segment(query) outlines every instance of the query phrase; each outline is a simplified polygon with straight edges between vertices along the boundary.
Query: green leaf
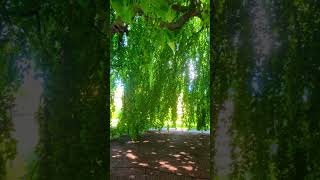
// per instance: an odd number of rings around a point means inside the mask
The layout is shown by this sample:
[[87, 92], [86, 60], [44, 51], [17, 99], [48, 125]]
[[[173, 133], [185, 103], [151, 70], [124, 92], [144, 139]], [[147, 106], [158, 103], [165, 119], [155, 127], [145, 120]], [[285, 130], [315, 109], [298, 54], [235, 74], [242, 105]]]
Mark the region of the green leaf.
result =
[[133, 10], [131, 6], [126, 6], [122, 8], [121, 16], [124, 21], [126, 22], [130, 22], [133, 16]]
[[173, 12], [171, 9], [166, 13], [166, 17], [165, 21], [170, 22], [172, 22], [174, 20], [175, 16], [174, 10]]
[[171, 41], [169, 41], [168, 44], [171, 49], [172, 49], [174, 55], [175, 53], [175, 43]]
[[157, 17], [162, 18], [160, 19], [165, 20], [170, 7], [169, 7], [168, 3], [164, 2], [166, 1], [153, 0], [153, 5], [152, 3], [154, 13], [155, 13]]
[[115, 13], [120, 13], [123, 6], [124, 5], [122, 1], [120, 0], [112, 0], [111, 3], [112, 8], [117, 12]]

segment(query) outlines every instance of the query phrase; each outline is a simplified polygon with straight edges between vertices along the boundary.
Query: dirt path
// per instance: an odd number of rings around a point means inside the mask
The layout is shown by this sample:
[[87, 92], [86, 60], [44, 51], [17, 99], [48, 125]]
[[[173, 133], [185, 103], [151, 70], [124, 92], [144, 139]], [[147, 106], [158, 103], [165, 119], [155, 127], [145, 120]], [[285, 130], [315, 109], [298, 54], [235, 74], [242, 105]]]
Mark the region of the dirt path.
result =
[[[111, 142], [111, 177], [114, 179], [121, 177], [130, 177], [133, 179], [141, 179], [143, 174], [154, 175], [160, 177], [174, 179], [172, 178], [179, 179], [179, 177], [186, 179], [191, 178], [191, 176], [199, 178], [209, 178], [209, 159], [210, 155], [209, 150], [209, 134], [192, 134], [185, 132], [181, 132], [177, 133], [173, 132], [167, 133], [161, 132], [149, 131], [143, 135], [143, 137], [138, 141], [131, 141], [127, 138], [118, 139]], [[127, 168], [129, 167], [135, 167], [133, 168]]]

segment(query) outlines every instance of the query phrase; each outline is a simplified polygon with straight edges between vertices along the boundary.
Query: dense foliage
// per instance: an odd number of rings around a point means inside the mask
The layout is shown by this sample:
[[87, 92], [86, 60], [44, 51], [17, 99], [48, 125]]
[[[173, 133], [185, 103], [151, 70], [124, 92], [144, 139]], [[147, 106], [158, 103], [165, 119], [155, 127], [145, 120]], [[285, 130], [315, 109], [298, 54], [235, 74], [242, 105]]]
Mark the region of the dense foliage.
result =
[[[106, 144], [108, 133], [107, 113], [110, 109], [108, 100], [109, 88], [113, 94], [117, 86], [117, 82], [122, 82], [124, 88], [123, 107], [117, 129], [110, 134], [127, 134], [135, 139], [148, 128], [176, 127], [177, 116], [177, 105], [181, 96], [182, 101], [184, 125], [189, 128], [209, 129], [209, 99], [211, 95], [214, 102], [211, 110], [214, 120], [226, 99], [230, 98], [234, 101], [235, 109], [230, 132], [233, 138], [232, 151], [233, 159], [231, 179], [316, 179], [320, 177], [319, 125], [320, 77], [319, 49], [320, 35], [320, 4], [317, 0], [309, 1], [296, 0], [266, 1], [266, 7], [275, 7], [267, 10], [276, 17], [271, 20], [273, 30], [278, 34], [277, 39], [280, 43], [266, 58], [263, 70], [256, 79], [260, 88], [257, 92], [251, 85], [257, 71], [255, 61], [255, 44], [251, 41], [252, 33], [250, 15], [251, 4], [246, 1], [221, 0], [215, 2], [215, 9], [213, 33], [214, 37], [212, 63], [213, 71], [209, 74], [209, 0], [203, 0], [112, 0], [111, 18], [107, 16], [108, 4], [103, 0], [41, 1], [30, 0], [24, 1], [6, 0], [1, 2], [0, 15], [0, 179], [4, 179], [7, 160], [14, 158], [16, 141], [10, 136], [12, 125], [10, 114], [15, 92], [19, 84], [17, 60], [21, 59], [34, 60], [44, 79], [44, 92], [42, 102], [37, 115], [40, 127], [40, 141], [37, 150], [37, 159], [27, 177], [35, 179], [104, 179], [107, 174], [109, 154]], [[109, 43], [111, 43], [111, 88], [108, 83], [109, 75]], [[211, 93], [209, 91], [209, 75], [214, 75]], [[112, 23], [110, 33], [107, 26], [110, 19]], [[107, 36], [112, 33], [110, 41]], [[218, 125], [213, 121], [212, 126]]]
[[[17, 31], [17, 41], [25, 43], [13, 54], [20, 54], [24, 58], [35, 61], [38, 68], [42, 73], [44, 91], [41, 106], [37, 115], [40, 127], [40, 140], [37, 150], [37, 160], [27, 175], [26, 179], [106, 179], [108, 166], [108, 149], [106, 145], [108, 136], [108, 99], [109, 89], [108, 85], [109, 69], [108, 58], [109, 54], [108, 47], [108, 5], [106, 1], [88, 1], [84, 0], [74, 1], [21, 1], [8, 0], [1, 3], [1, 17], [5, 27], [10, 26]], [[1, 138], [7, 135], [11, 127], [6, 114], [7, 108], [11, 101], [11, 94], [5, 94], [9, 87], [11, 80], [4, 74], [2, 77], [7, 81], [1, 81], [1, 103], [6, 103], [1, 107], [1, 115], [6, 123], [1, 123]], [[1, 45], [1, 62], [1, 73], [8, 73], [13, 58], [19, 58], [6, 53], [11, 45]], [[0, 139], [1, 144], [6, 143], [4, 154], [0, 149], [2, 160], [6, 156], [12, 157], [12, 153], [7, 153], [10, 141], [3, 143]], [[3, 164], [1, 160], [1, 173], [3, 173]], [[10, 41], [13, 36], [6, 34]]]
[[115, 131], [110, 135], [121, 134], [127, 134], [136, 139], [142, 132], [151, 128], [176, 127], [178, 98], [182, 98], [183, 114], [182, 120], [185, 127], [194, 128], [201, 130], [209, 128], [209, 41], [209, 1], [182, 1], [147, 1], [111, 1], [112, 8], [112, 30], [113, 34], [112, 39], [111, 64], [111, 91], [114, 92], [120, 80], [124, 87], [123, 105], [120, 120]]
[[[233, 138], [233, 160], [231, 178], [236, 179], [316, 179], [320, 177], [319, 170], [319, 132], [320, 128], [319, 119], [319, 92], [320, 72], [319, 53], [320, 23], [319, 2], [294, 0], [290, 1], [259, 1], [266, 4], [266, 7], [275, 7], [267, 9], [268, 14], [276, 14], [270, 20], [272, 24], [272, 30], [278, 34], [277, 39], [280, 44], [273, 44], [270, 56], [266, 56], [258, 81], [260, 89], [256, 92], [252, 84], [252, 80], [256, 72], [254, 59], [256, 55], [254, 49], [257, 45], [251, 41], [253, 36], [250, 12], [253, 4], [242, 1], [223, 0], [225, 1], [216, 1], [215, 27], [214, 32], [215, 42], [214, 57], [217, 68], [215, 85], [215, 102], [220, 107], [225, 99], [231, 97], [235, 103], [235, 112], [230, 132]], [[234, 93], [228, 94], [231, 90]]]
[[[14, 104], [14, 96], [16, 91], [19, 84], [19, 74], [17, 70], [17, 62], [15, 59], [19, 58], [22, 55], [15, 53], [20, 50], [20, 44], [16, 40], [16, 32], [12, 29], [13, 27], [7, 24], [3, 23], [0, 26], [0, 179], [4, 179], [6, 175], [6, 167], [8, 160], [14, 159], [16, 152], [16, 141], [12, 138], [11, 134], [13, 127], [11, 119], [12, 117], [11, 110]], [[13, 39], [11, 40], [5, 38], [9, 35]], [[1, 22], [3, 17], [0, 17]]]

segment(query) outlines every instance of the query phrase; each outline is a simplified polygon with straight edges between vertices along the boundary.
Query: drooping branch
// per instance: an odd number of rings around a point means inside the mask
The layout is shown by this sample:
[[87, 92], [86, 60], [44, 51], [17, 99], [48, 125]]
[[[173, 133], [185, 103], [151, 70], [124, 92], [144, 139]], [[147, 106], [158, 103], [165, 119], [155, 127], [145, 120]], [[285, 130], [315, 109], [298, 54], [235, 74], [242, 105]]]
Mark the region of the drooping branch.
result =
[[112, 34], [121, 33], [128, 33], [128, 26], [124, 23], [119, 21], [117, 22], [116, 22], [112, 25], [111, 30]]
[[[196, 16], [201, 18], [201, 15], [200, 4], [199, 0], [191, 0], [190, 5], [188, 6], [182, 6], [178, 4], [174, 4], [170, 7], [175, 11], [184, 14], [178, 18], [175, 22], [160, 22], [160, 27], [173, 31], [181, 29], [185, 23], [189, 21], [192, 17], [196, 17]], [[111, 30], [112, 34], [121, 33], [121, 34], [125, 32], [128, 33], [128, 26], [123, 23], [115, 22], [115, 23], [111, 25]], [[150, 17], [146, 16], [141, 8], [137, 7], [135, 7], [134, 12], [135, 15], [144, 16], [148, 18], [146, 19], [153, 19]]]
[[185, 12], [189, 10], [189, 7], [187, 6], [182, 6], [178, 4], [173, 4], [171, 7], [172, 9], [178, 12]]
[[120, 20], [118, 20], [112, 25], [111, 30], [112, 35], [114, 34], [118, 34], [119, 36], [118, 41], [118, 45], [120, 48], [122, 40], [124, 33], [128, 34], [129, 30], [128, 29], [128, 25], [127, 25], [123, 22]]
[[171, 6], [172, 8], [173, 9], [179, 12], [184, 12], [184, 13], [178, 20], [174, 22], [166, 23], [162, 22], [161, 25], [161, 27], [165, 27], [170, 30], [172, 31], [179, 30], [185, 23], [189, 21], [189, 19], [196, 16], [201, 18], [200, 4], [199, 0], [190, 0], [190, 5], [188, 6], [182, 6], [175, 4]]
[[188, 11], [180, 17], [176, 22], [165, 23], [163, 22], [161, 23], [161, 27], [166, 27], [168, 29], [173, 31], [178, 30], [188, 21], [189, 21], [189, 19], [196, 16], [200, 17], [201, 13], [200, 11], [196, 9], [193, 9]]

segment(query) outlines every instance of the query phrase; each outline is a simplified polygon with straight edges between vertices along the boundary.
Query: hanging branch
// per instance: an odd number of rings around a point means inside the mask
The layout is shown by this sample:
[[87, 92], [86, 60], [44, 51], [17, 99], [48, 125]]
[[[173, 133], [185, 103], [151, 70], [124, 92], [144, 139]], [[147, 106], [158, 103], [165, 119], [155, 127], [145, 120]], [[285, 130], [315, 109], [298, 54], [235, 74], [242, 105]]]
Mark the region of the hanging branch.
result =
[[127, 25], [121, 21], [118, 21], [112, 25], [111, 30], [112, 34], [121, 33], [128, 33], [128, 25]]
[[[179, 19], [173, 22], [160, 22], [160, 27], [165, 28], [169, 30], [174, 31], [181, 29], [185, 23], [189, 21], [192, 17], [199, 17], [201, 18], [200, 2], [197, 0], [192, 0], [189, 6], [183, 6], [176, 4], [171, 5], [171, 8], [175, 11], [179, 13], [183, 13], [183, 15], [179, 17]], [[124, 32], [128, 33], [128, 26], [124, 23], [122, 21], [118, 21], [111, 25], [111, 30], [112, 34], [120, 33], [124, 33]], [[137, 15], [146, 17], [146, 19], [153, 19], [153, 18], [146, 16], [141, 8], [137, 7], [135, 7], [134, 12], [135, 10], [135, 15], [132, 19]]]
[[162, 21], [161, 26], [161, 27], [165, 27], [170, 30], [173, 31], [178, 30], [191, 18], [196, 16], [200, 16], [201, 12], [198, 10], [194, 9], [187, 12], [187, 13], [183, 15], [175, 22], [167, 23], [163, 23]]
[[189, 19], [196, 16], [201, 18], [201, 11], [199, 10], [200, 4], [198, 0], [195, 0], [191, 2], [190, 6], [182, 6], [175, 4], [171, 6], [173, 10], [177, 11], [178, 12], [184, 12], [184, 13], [177, 21], [168, 23], [162, 22], [161, 23], [161, 27], [165, 27], [170, 30], [172, 31], [179, 30], [185, 23], [189, 21]]

